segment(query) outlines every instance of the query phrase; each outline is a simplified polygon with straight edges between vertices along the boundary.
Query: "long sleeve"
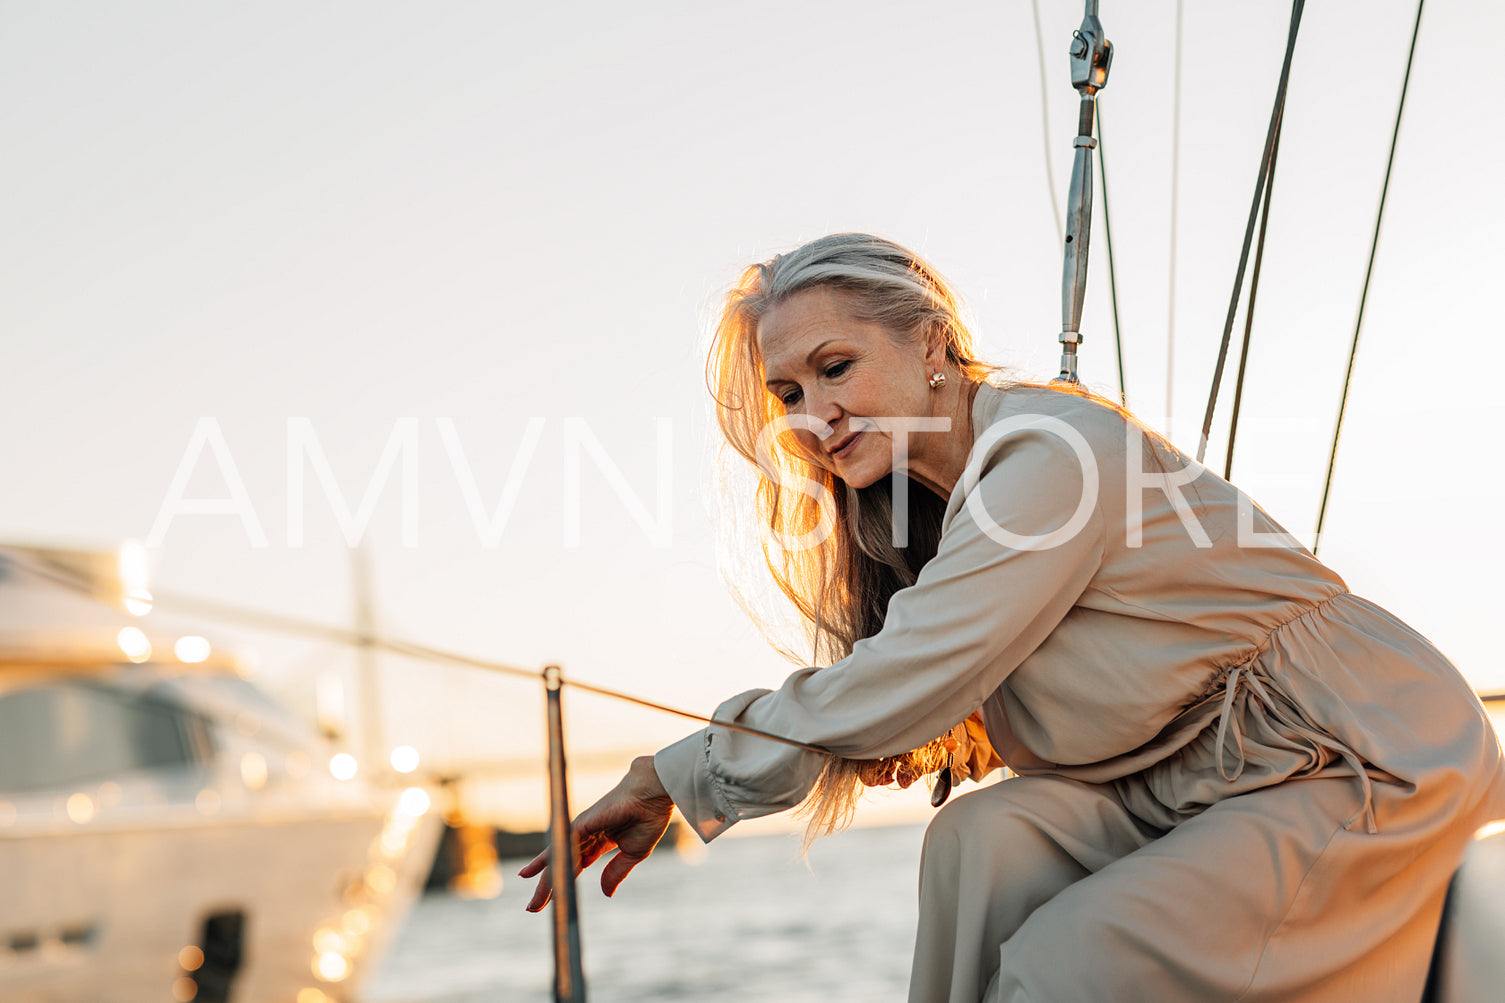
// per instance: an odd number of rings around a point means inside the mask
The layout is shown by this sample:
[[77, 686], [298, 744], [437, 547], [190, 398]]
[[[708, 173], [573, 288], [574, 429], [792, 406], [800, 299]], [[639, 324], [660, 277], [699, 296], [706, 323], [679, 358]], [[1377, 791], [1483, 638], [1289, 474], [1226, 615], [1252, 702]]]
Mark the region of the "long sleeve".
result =
[[[930, 741], [967, 718], [1054, 629], [1093, 579], [1104, 554], [1104, 531], [1094, 467], [1088, 474], [1070, 444], [1044, 426], [1048, 421], [1010, 430], [971, 461], [980, 472], [969, 495], [965, 477], [951, 497], [937, 554], [924, 566], [915, 585], [893, 595], [882, 631], [857, 643], [849, 656], [828, 667], [798, 669], [775, 691], [749, 690], [718, 706], [715, 717], [822, 747], [845, 758], [874, 758], [902, 753]], [[654, 766], [668, 793], [705, 842], [737, 821], [785, 810], [803, 801], [825, 763], [823, 755], [712, 725], [658, 752]], [[1031, 545], [1019, 539], [1052, 537], [1051, 546]], [[1075, 516], [1079, 530], [1062, 533]]]

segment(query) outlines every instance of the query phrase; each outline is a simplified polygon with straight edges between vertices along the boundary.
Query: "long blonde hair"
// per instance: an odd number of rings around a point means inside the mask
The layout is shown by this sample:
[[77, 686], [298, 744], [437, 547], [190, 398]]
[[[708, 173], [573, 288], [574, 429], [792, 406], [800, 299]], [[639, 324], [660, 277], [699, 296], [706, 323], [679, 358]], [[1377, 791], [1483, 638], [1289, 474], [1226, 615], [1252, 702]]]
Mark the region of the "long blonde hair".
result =
[[[914, 582], [922, 566], [936, 553], [945, 501], [930, 491], [910, 484], [907, 547], [893, 545], [892, 482], [888, 479], [856, 490], [781, 441], [758, 457], [759, 435], [784, 412], [776, 398], [766, 390], [757, 339], [758, 323], [770, 308], [802, 290], [824, 285], [849, 294], [846, 301], [860, 319], [881, 323], [896, 341], [907, 342], [939, 331], [948, 361], [965, 380], [981, 381], [997, 370], [975, 358], [974, 338], [960, 298], [947, 281], [922, 258], [891, 241], [858, 232], [825, 236], [746, 269], [725, 298], [707, 360], [707, 379], [725, 442], [757, 469], [756, 503], [764, 562], [778, 588], [797, 610], [816, 662], [836, 661], [849, 655], [855, 642], [881, 630], [890, 597]], [[925, 746], [887, 759], [862, 761], [831, 756], [800, 811], [808, 818], [807, 840], [848, 825], [864, 785], [897, 782], [903, 786], [942, 767], [945, 757], [940, 736]], [[834, 502], [835, 527], [817, 546], [799, 548], [783, 547], [779, 541], [803, 536], [822, 524], [818, 494], [789, 488], [809, 479]], [[804, 661], [786, 646], [781, 648], [793, 661]]]

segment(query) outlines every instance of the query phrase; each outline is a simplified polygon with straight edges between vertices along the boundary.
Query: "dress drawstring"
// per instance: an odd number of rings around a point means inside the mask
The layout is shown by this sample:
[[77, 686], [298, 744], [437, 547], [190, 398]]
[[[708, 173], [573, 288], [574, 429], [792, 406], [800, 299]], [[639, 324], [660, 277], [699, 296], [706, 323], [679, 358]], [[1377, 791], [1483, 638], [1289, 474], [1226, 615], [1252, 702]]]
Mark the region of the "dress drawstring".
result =
[[[1348, 829], [1361, 817], [1365, 818], [1367, 831], [1372, 834], [1377, 833], [1373, 807], [1373, 786], [1362, 760], [1354, 751], [1331, 736], [1307, 726], [1283, 713], [1266, 688], [1245, 663], [1233, 667], [1228, 674], [1217, 734], [1217, 761], [1219, 774], [1226, 782], [1232, 782], [1241, 775], [1246, 764], [1242, 730], [1232, 706], [1240, 683], [1245, 683], [1270, 716], [1314, 744], [1342, 757], [1353, 769], [1363, 791], [1363, 806], [1343, 826]], [[1225, 738], [1231, 725], [1238, 754], [1237, 767], [1230, 775], [1225, 764]]]

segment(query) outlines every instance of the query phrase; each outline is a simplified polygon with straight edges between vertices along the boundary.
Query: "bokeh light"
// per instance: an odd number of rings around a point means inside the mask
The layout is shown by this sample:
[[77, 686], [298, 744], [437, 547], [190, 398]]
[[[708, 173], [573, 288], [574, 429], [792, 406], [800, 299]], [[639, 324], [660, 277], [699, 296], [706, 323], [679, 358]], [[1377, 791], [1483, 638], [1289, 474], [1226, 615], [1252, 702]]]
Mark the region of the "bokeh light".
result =
[[358, 763], [354, 756], [348, 753], [338, 753], [330, 759], [329, 770], [336, 780], [347, 781], [353, 779], [358, 771]]

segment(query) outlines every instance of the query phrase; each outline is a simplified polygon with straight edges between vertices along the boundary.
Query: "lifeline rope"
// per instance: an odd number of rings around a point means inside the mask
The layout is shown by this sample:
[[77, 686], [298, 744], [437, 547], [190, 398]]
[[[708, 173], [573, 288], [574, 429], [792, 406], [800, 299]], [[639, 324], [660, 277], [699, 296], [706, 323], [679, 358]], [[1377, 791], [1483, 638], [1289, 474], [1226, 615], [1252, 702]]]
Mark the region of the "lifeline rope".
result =
[[[235, 625], [358, 647], [373, 647], [417, 660], [470, 668], [537, 682], [540, 672], [397, 638], [374, 636], [297, 617], [186, 596], [152, 592], [151, 604], [161, 603], [183, 613]], [[602, 686], [565, 679], [564, 685], [610, 698], [810, 751], [828, 755], [824, 748], [735, 723], [723, 721]], [[58, 584], [95, 598], [115, 603], [122, 598], [120, 592], [66, 571], [7, 553], [0, 558], [23, 567]]]
[[1395, 118], [1387, 162], [1357, 314], [1333, 436], [1321, 502], [1314, 532], [1312, 551], [1315, 556], [1321, 542], [1321, 536], [1329, 500], [1339, 440], [1351, 383], [1360, 333], [1364, 317], [1399, 134], [1419, 31], [1424, 4], [1424, 0], [1418, 1], [1404, 77]]
[[1225, 366], [1245, 270], [1266, 185], [1270, 179], [1270, 171], [1282, 121], [1290, 70], [1305, 0], [1294, 0], [1286, 50], [1254, 193], [1212, 383], [1199, 439], [1196, 458], [1199, 463], [1204, 459], [1222, 376]]

